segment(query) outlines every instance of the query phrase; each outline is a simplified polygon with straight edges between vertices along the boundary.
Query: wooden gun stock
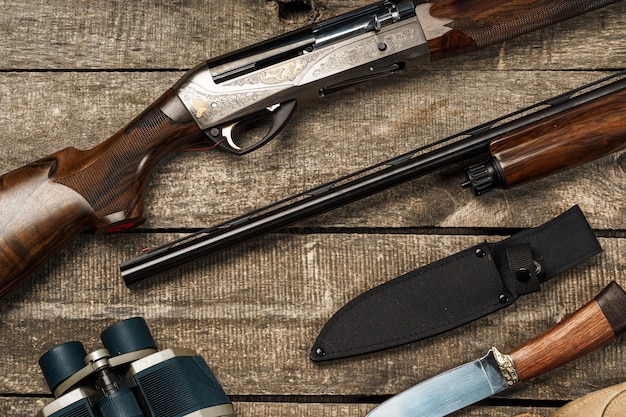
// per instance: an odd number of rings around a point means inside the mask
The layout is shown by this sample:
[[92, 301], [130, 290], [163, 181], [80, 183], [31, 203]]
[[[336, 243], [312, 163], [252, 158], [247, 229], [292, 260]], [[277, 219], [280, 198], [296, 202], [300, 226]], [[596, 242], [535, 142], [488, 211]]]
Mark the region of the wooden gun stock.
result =
[[[273, 138], [283, 127], [298, 104], [375, 77], [394, 73], [408, 64], [412, 65], [484, 47], [558, 22], [614, 2], [609, 0], [434, 0], [429, 2], [398, 0], [393, 2], [383, 1], [208, 61], [194, 68], [160, 99], [123, 129], [97, 147], [86, 151], [69, 148], [0, 177], [0, 297], [5, 295], [82, 230], [109, 233], [135, 226], [143, 220], [142, 203], [146, 178], [154, 164], [171, 149], [206, 137], [215, 145], [236, 154], [249, 152]], [[247, 147], [238, 145], [238, 138], [233, 136], [234, 128], [265, 118], [271, 120], [271, 128], [260, 140]]]
[[423, 5], [430, 7], [429, 14], [443, 25], [436, 24], [430, 33], [430, 25], [424, 28], [427, 38], [432, 60], [436, 60], [496, 44], [543, 27], [551, 25], [615, 2], [617, 0], [513, 0], [509, 1], [489, 0], [436, 0]]
[[500, 174], [502, 185], [508, 188], [536, 180], [545, 176], [589, 162], [620, 149], [626, 142], [626, 89], [613, 94], [596, 99], [587, 105], [574, 108], [545, 119], [535, 125], [518, 129], [503, 135], [490, 143], [490, 151]]
[[[71, 239], [83, 231], [110, 233], [131, 228], [143, 221], [143, 198], [146, 179], [152, 167], [170, 150], [198, 139], [202, 134], [197, 125], [188, 114], [171, 89], [124, 128], [99, 145], [87, 151], [68, 148], [1, 176], [0, 181], [0, 297], [4, 296], [22, 282], [32, 272], [56, 253]], [[168, 113], [181, 120], [173, 120], [164, 113], [163, 108]]]

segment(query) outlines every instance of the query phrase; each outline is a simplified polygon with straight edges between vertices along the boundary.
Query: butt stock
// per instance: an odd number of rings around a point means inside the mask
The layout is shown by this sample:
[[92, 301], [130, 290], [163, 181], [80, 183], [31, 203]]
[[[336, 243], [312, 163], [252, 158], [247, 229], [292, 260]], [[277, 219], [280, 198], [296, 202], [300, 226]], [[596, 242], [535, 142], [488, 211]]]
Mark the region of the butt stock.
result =
[[467, 170], [468, 180], [462, 184], [463, 189], [471, 187], [477, 196], [495, 188], [509, 188], [562, 170], [580, 165], [616, 151], [626, 144], [626, 71], [616, 74], [447, 138], [275, 203], [200, 231], [181, 239], [143, 253], [121, 265], [121, 272], [127, 286], [257, 236], [277, 230], [299, 220], [328, 211], [453, 164], [464, 163], [481, 156], [489, 158], [487, 162], [470, 166]]
[[146, 179], [152, 167], [171, 149], [197, 139], [201, 133], [193, 120], [174, 121], [161, 110], [166, 109], [172, 114], [186, 114], [176, 109], [179, 102], [171, 90], [123, 129], [95, 148], [85, 151], [68, 148], [1, 176], [0, 181], [0, 298], [4, 296], [26, 279], [34, 270], [49, 259], [77, 235], [84, 231], [110, 233], [133, 227], [143, 221], [143, 198]]
[[554, 24], [615, 2], [618, 0], [515, 0], [511, 1], [487, 0], [437, 0], [417, 6], [418, 14], [423, 10], [420, 20], [423, 24], [432, 60], [440, 59], [496, 44], [530, 32], [539, 28]]

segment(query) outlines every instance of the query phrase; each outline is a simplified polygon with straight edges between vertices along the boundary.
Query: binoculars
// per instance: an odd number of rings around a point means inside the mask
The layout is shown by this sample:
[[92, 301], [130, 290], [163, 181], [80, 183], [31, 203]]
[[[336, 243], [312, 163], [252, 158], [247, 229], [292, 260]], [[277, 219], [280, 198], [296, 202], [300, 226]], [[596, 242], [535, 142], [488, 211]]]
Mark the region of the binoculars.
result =
[[135, 317], [117, 323], [105, 329], [100, 335], [104, 348], [87, 354], [81, 342], [71, 341], [52, 348], [40, 358], [39, 363], [49, 387], [56, 399], [41, 409], [35, 417], [234, 417], [234, 410], [232, 404], [205, 361], [193, 350], [178, 348], [157, 351], [155, 343], [143, 318]]

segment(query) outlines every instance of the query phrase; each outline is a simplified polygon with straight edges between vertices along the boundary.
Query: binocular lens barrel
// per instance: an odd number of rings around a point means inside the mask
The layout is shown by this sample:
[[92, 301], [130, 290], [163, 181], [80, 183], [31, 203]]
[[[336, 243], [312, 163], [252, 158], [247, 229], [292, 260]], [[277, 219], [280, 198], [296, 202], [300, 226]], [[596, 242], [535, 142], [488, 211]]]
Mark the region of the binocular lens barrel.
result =
[[156, 344], [145, 321], [142, 317], [134, 317], [116, 323], [105, 329], [101, 334], [101, 339], [105, 348], [108, 350], [111, 356], [115, 356], [145, 349], [156, 349]]
[[144, 319], [139, 316], [112, 324], [101, 333], [101, 339], [105, 349], [99, 349], [87, 354], [81, 342], [71, 341], [52, 348], [40, 358], [39, 364], [50, 388], [57, 398], [38, 413], [38, 417], [234, 417], [234, 410], [230, 400], [202, 357], [192, 350], [175, 348], [157, 351], [155, 342]]
[[72, 341], [57, 346], [51, 349], [40, 357], [39, 364], [50, 390], [54, 392], [57, 386], [85, 366], [84, 360], [86, 352], [81, 342], [76, 341]]

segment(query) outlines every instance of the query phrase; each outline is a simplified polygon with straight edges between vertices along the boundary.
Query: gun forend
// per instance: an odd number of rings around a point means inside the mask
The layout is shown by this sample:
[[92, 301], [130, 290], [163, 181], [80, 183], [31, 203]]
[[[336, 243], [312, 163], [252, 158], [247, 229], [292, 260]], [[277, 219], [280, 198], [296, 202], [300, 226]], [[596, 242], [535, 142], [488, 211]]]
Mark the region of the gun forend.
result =
[[[531, 126], [512, 130], [492, 141], [489, 146], [490, 156], [488, 161], [470, 166], [467, 170], [468, 181], [463, 184], [464, 189], [471, 186], [476, 195], [481, 195], [495, 188], [512, 188], [600, 158], [622, 148], [626, 142], [626, 80], [622, 79], [608, 86], [588, 92], [588, 96], [594, 98], [589, 104], [572, 108], [538, 121]], [[610, 78], [622, 78], [625, 73], [620, 73]]]

